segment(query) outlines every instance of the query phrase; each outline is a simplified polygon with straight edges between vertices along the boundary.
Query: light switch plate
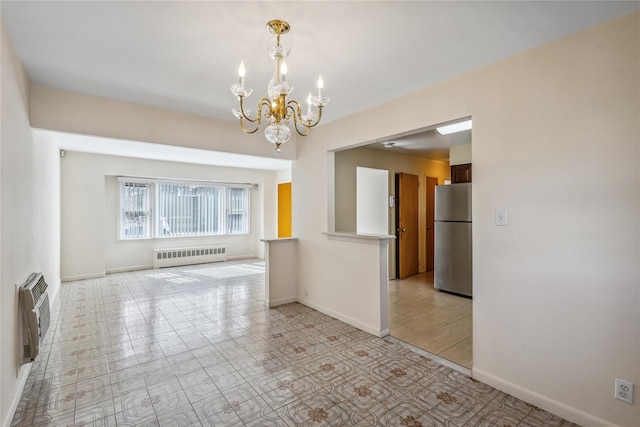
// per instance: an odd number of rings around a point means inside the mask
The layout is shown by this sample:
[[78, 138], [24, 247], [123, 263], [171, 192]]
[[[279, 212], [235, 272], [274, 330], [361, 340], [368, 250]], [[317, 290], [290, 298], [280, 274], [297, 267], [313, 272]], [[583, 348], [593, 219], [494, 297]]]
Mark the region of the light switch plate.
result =
[[502, 208], [495, 210], [495, 225], [500, 226], [505, 226], [508, 224], [507, 215], [507, 210]]

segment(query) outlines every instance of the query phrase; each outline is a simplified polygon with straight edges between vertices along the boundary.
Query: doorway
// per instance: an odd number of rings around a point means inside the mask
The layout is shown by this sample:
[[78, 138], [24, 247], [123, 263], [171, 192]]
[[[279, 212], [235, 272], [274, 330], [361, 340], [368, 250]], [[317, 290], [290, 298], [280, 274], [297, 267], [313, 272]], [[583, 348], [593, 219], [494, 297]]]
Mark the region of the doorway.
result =
[[389, 281], [388, 290], [388, 316], [390, 335], [409, 344], [471, 370], [473, 360], [472, 337], [472, 299], [434, 290], [434, 272], [427, 272], [415, 275], [403, 280], [395, 280]]
[[[435, 185], [450, 182], [450, 164], [471, 163], [471, 130], [448, 134], [441, 133], [433, 126], [366, 145], [333, 152], [334, 180], [333, 184], [334, 222], [336, 231], [352, 232], [356, 230], [356, 167], [382, 168], [391, 171], [389, 186], [393, 197], [389, 202], [391, 216], [388, 230], [397, 237], [394, 245], [390, 244], [389, 279], [386, 284], [381, 281], [381, 286], [387, 286], [388, 328], [391, 336], [461, 366], [472, 367], [472, 306], [471, 299], [434, 290], [435, 248]], [[402, 244], [407, 238], [406, 216], [401, 210], [412, 192], [417, 207], [418, 242], [409, 245], [416, 257], [404, 265], [414, 268], [408, 273], [403, 267], [404, 253]], [[415, 183], [413, 192], [404, 190], [411, 174]], [[459, 119], [446, 124], [467, 119]]]
[[419, 251], [418, 208], [419, 186], [419, 176], [405, 173], [396, 173], [395, 178], [396, 216], [396, 277], [401, 280], [419, 273]]
[[432, 177], [426, 177], [426, 184], [425, 188], [426, 194], [426, 230], [425, 271], [430, 272], [434, 270], [435, 238], [435, 188], [438, 184], [438, 178]]
[[[408, 277], [403, 276], [399, 271], [400, 257], [396, 253], [396, 280], [388, 281], [388, 325], [391, 336], [429, 353], [437, 358], [445, 359], [461, 367], [471, 369], [473, 362], [473, 332], [472, 323], [473, 313], [472, 300], [466, 297], [439, 291], [434, 288], [436, 234], [435, 233], [435, 189], [438, 184], [446, 183], [450, 176], [450, 171], [436, 173], [426, 169], [419, 179], [419, 225], [422, 229], [419, 242], [420, 258], [419, 273]], [[424, 131], [425, 142], [438, 140], [446, 144], [447, 169], [452, 165], [471, 163], [471, 130], [446, 135], [434, 130]], [[389, 150], [395, 150], [400, 154], [414, 147], [403, 138], [385, 142]], [[396, 218], [401, 218], [402, 197], [396, 208]], [[397, 242], [402, 238], [401, 228], [398, 223]], [[400, 194], [402, 190], [396, 181], [396, 194]]]
[[[396, 174], [396, 192], [397, 202], [395, 207], [397, 223], [396, 242], [396, 279], [388, 282], [388, 315], [390, 335], [416, 347], [468, 369], [472, 367], [473, 354], [472, 343], [472, 299], [437, 291], [434, 287], [435, 219], [435, 188], [438, 183], [438, 177], [424, 177], [424, 191], [418, 187], [418, 176], [407, 174]], [[419, 273], [417, 259], [409, 265], [415, 265], [415, 271], [408, 275], [402, 268], [403, 257], [401, 255], [403, 238], [409, 237], [407, 231], [401, 230], [408, 224], [407, 219], [413, 217], [414, 201], [417, 207], [418, 191], [423, 191], [425, 212], [424, 220], [426, 225], [425, 260], [425, 271]], [[416, 239], [414, 248], [418, 248]], [[418, 217], [416, 213], [416, 226]], [[405, 244], [410, 240], [406, 239]]]
[[278, 203], [277, 201], [278, 209], [278, 238], [287, 238], [292, 237], [292, 224], [291, 191], [291, 182], [278, 184]]

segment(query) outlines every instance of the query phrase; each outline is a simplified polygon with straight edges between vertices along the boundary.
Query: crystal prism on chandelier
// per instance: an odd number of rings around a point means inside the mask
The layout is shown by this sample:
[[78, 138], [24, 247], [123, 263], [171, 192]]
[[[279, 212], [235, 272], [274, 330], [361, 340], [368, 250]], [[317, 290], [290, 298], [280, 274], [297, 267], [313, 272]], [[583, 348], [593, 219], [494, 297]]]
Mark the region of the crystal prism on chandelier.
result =
[[[291, 50], [281, 39], [281, 35], [285, 34], [291, 29], [287, 22], [279, 20], [272, 20], [267, 23], [270, 32], [276, 35], [276, 40], [268, 45], [268, 54], [276, 63], [275, 72], [267, 88], [268, 97], [264, 97], [259, 100], [256, 116], [251, 117], [251, 110], [244, 108], [244, 100], [252, 94], [253, 89], [246, 87], [244, 83], [246, 70], [242, 61], [239, 68], [239, 83], [234, 84], [231, 88], [232, 93], [239, 99], [239, 107], [232, 110], [235, 117], [239, 119], [242, 130], [246, 133], [253, 134], [260, 128], [263, 115], [269, 123], [265, 129], [265, 138], [275, 146], [274, 150], [277, 154], [281, 152], [281, 145], [289, 141], [292, 133], [289, 124], [293, 120], [293, 127], [300, 136], [307, 136], [313, 127], [321, 121], [323, 107], [329, 102], [329, 98], [322, 97], [323, 81], [320, 75], [317, 82], [317, 95], [313, 96], [310, 92], [307, 98], [307, 108], [304, 114], [299, 102], [295, 100], [287, 101], [287, 97], [294, 89], [286, 79], [287, 71], [287, 65], [285, 61]], [[250, 128], [246, 128], [246, 122], [253, 124]]]

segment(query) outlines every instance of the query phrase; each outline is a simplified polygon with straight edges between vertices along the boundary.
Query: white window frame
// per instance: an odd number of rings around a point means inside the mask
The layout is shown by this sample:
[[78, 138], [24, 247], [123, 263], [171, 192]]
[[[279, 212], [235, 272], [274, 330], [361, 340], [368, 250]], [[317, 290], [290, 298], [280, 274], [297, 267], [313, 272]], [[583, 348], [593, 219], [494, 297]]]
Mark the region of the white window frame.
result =
[[144, 180], [132, 178], [124, 180], [118, 179], [118, 199], [117, 224], [118, 240], [129, 241], [135, 241], [146, 240], [154, 238], [156, 225], [155, 227], [155, 186], [150, 186], [148, 193], [149, 199], [148, 203], [149, 207], [150, 235], [147, 237], [131, 238], [127, 238], [123, 236], [124, 229], [123, 228], [122, 184], [129, 183], [140, 184], [144, 184], [148, 185], [151, 184], [148, 180]]
[[[117, 216], [118, 230], [118, 241], [136, 241], [154, 239], [199, 238], [222, 236], [237, 236], [246, 235], [251, 233], [251, 189], [255, 188], [256, 184], [238, 183], [225, 183], [209, 181], [200, 181], [168, 179], [135, 177], [117, 176], [118, 186], [118, 212]], [[224, 189], [223, 193], [220, 198], [222, 206], [220, 210], [220, 225], [221, 233], [213, 234], [205, 234], [170, 236], [163, 236], [159, 229], [161, 222], [158, 217], [159, 211], [159, 183], [165, 184], [220, 187]], [[127, 183], [135, 183], [148, 185], [150, 226], [150, 237], [130, 238], [123, 236], [123, 228], [122, 185]], [[230, 213], [230, 193], [225, 190], [229, 188], [241, 188], [246, 189], [247, 193], [246, 200], [246, 231], [239, 233], [230, 233], [228, 220]]]

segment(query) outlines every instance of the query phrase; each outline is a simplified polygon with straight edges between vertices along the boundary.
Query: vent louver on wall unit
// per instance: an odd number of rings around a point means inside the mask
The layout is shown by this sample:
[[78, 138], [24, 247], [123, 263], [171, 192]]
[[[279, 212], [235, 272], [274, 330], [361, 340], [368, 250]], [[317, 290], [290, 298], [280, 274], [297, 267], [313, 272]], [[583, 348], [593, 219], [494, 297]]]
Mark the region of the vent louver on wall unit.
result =
[[20, 309], [22, 313], [23, 347], [23, 358], [22, 363], [28, 363], [33, 361], [38, 354], [41, 341], [45, 336], [48, 330], [50, 323], [50, 312], [49, 299], [47, 291], [48, 286], [42, 274], [43, 273], [33, 273], [25, 283], [20, 287], [19, 294]]

